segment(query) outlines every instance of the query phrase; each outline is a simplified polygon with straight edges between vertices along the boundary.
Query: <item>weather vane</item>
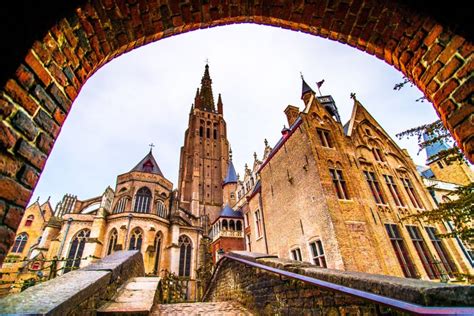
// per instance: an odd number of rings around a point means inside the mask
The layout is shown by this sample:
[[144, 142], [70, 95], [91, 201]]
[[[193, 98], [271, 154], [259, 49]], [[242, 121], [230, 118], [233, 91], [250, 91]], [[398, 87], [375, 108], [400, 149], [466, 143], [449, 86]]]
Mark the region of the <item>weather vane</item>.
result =
[[356, 98], [356, 93], [352, 92], [350, 95], [350, 98], [354, 100], [355, 102]]

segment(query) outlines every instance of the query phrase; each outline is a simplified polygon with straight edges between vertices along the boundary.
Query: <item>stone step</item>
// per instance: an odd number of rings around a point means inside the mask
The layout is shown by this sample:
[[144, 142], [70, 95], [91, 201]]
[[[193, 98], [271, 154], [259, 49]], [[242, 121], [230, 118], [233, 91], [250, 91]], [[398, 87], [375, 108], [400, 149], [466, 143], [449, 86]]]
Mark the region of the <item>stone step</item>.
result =
[[167, 316], [211, 315], [228, 316], [235, 316], [254, 315], [237, 302], [229, 301], [224, 302], [206, 302], [190, 303], [168, 304], [157, 304], [153, 309], [151, 314], [156, 316], [160, 315]]
[[159, 277], [137, 277], [131, 279], [121, 287], [117, 294], [112, 300], [106, 303], [97, 310], [97, 315], [149, 315], [156, 300], [156, 295], [157, 289], [160, 279]]

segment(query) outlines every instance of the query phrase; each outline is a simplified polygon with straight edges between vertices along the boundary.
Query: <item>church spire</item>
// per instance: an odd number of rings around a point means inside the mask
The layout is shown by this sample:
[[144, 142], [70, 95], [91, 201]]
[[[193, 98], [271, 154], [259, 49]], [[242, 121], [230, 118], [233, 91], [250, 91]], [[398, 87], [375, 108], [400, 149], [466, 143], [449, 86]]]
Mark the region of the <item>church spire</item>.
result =
[[209, 70], [209, 66], [210, 65], [206, 64], [204, 74], [201, 81], [201, 86], [199, 100], [200, 101], [199, 108], [202, 110], [213, 112], [215, 111], [215, 107], [212, 90], [212, 80], [210, 77]]
[[219, 114], [223, 114], [223, 105], [221, 95], [219, 92], [217, 104], [218, 112]]

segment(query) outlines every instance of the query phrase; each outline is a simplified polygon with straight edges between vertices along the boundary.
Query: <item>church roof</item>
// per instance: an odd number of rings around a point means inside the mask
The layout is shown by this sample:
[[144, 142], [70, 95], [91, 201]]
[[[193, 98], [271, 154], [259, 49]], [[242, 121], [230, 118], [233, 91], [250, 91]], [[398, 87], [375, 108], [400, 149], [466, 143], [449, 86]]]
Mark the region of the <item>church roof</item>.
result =
[[152, 153], [152, 149], [131, 171], [145, 172], [148, 173], [157, 174], [163, 177], [163, 175]]
[[[425, 148], [427, 156], [427, 161], [432, 161], [434, 157], [442, 151], [444, 150], [448, 150], [449, 148], [445, 143], [441, 141], [438, 141], [431, 144]], [[429, 136], [427, 133], [423, 133], [423, 138], [424, 142], [426, 142], [434, 139], [434, 137], [433, 136]]]
[[241, 211], [240, 210], [236, 211], [233, 210], [230, 206], [226, 204], [224, 208], [221, 211], [219, 217], [224, 217], [239, 218], [243, 218], [243, 215]]
[[226, 178], [224, 179], [223, 183], [224, 185], [230, 183], [237, 183], [238, 179], [237, 180], [237, 175], [232, 160], [229, 160], [229, 161]]
[[431, 168], [424, 166], [417, 165], [416, 168], [417, 171], [420, 175], [421, 176], [425, 178], [433, 178], [435, 177], [431, 169]]

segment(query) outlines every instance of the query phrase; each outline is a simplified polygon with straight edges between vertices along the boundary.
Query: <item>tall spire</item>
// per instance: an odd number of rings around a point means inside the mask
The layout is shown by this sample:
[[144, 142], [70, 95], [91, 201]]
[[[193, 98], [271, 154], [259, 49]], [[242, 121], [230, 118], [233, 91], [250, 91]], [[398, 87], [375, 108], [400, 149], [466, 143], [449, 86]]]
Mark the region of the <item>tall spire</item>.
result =
[[200, 98], [199, 96], [200, 101], [199, 108], [203, 110], [213, 112], [215, 111], [215, 107], [212, 90], [212, 80], [210, 77], [209, 70], [209, 66], [210, 65], [206, 64], [204, 74], [201, 81]]
[[223, 105], [221, 95], [219, 92], [217, 104], [218, 112], [219, 114], [223, 114]]
[[423, 141], [425, 142], [429, 142], [431, 141], [433, 143], [430, 144], [425, 148], [427, 156], [427, 162], [429, 163], [434, 161], [437, 160], [437, 156], [440, 152], [444, 150], [448, 150], [449, 148], [446, 144], [446, 143], [441, 140], [433, 142], [434, 139], [436, 138], [436, 135], [430, 135], [427, 133], [423, 133]]
[[304, 79], [303, 75], [301, 73], [302, 85], [302, 91], [301, 98], [303, 99], [304, 96], [309, 92], [313, 93], [314, 95], [314, 92], [310, 86], [308, 85]]

